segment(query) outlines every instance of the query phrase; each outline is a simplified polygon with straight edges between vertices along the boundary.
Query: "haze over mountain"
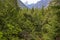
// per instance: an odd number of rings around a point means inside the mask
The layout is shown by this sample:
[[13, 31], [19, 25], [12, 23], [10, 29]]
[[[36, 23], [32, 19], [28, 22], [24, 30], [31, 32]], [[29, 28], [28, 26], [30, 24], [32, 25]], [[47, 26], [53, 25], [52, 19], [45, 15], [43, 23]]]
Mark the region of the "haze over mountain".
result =
[[[27, 8], [25, 7], [29, 8], [33, 8], [31, 7], [38, 8], [42, 8], [42, 6], [47, 7], [49, 3], [51, 0], [41, 0], [39, 1], [40, 0], [36, 1], [36, 3], [34, 2], [35, 0], [33, 2], [33, 4], [30, 0], [30, 4], [26, 4], [28, 3], [26, 2], [27, 3], [23, 2], [24, 0], [20, 1], [22, 0], [18, 0], [18, 3], [20, 7], [24, 7]], [[29, 2], [29, 0], [25, 0], [27, 1]]]
[[42, 1], [40, 0], [21, 0], [23, 3], [29, 5], [30, 4], [34, 4], [38, 2], [38, 1]]
[[48, 5], [50, 1], [51, 0], [43, 0], [39, 1], [35, 4], [26, 5], [30, 8], [33, 8], [31, 7], [38, 8], [42, 8], [42, 6], [47, 7], [45, 6], [49, 6]]

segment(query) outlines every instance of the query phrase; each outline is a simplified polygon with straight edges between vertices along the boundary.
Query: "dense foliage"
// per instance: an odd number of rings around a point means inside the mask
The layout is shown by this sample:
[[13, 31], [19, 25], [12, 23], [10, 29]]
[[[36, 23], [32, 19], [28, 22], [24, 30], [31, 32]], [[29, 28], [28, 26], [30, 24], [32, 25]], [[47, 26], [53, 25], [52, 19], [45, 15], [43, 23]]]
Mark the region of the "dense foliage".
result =
[[[60, 7], [58, 4], [57, 6], [55, 5], [52, 6], [51, 4], [50, 6], [46, 8], [42, 7], [41, 9], [33, 9], [35, 8], [29, 9], [22, 9], [18, 7], [16, 1], [14, 0], [3, 0], [5, 1], [1, 0], [0, 1], [0, 40], [55, 40], [56, 36], [59, 35], [60, 35], [60, 19], [59, 21], [60, 17]], [[55, 2], [57, 2], [56, 0]], [[52, 3], [53, 3], [53, 2], [52, 1]]]

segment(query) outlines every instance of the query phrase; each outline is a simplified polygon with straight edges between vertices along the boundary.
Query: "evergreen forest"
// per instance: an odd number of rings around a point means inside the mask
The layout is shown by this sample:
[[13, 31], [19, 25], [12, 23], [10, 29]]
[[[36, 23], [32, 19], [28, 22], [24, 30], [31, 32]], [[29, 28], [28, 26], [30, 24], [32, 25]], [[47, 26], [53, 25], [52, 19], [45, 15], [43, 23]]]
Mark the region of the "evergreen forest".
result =
[[21, 9], [17, 4], [17, 0], [0, 0], [0, 40], [60, 40], [60, 0], [55, 0], [51, 1], [48, 7], [44, 8], [44, 6], [40, 9], [37, 8], [33, 9], [35, 8], [30, 9], [26, 8]]

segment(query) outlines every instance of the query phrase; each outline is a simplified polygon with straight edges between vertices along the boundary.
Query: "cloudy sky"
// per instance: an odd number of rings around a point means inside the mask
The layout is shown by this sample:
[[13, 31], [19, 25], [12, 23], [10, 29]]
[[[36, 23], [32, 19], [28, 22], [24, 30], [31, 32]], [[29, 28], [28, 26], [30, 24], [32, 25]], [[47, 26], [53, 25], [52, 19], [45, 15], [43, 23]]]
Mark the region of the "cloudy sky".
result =
[[34, 4], [38, 2], [38, 1], [42, 1], [40, 0], [20, 0], [25, 4]]

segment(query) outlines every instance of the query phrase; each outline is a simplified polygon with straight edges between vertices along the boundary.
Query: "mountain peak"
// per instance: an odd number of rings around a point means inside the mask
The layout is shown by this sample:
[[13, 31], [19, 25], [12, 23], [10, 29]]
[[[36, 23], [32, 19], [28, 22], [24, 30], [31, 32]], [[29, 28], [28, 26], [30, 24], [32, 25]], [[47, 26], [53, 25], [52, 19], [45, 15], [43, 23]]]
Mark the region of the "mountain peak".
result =
[[30, 8], [33, 8], [31, 7], [38, 8], [42, 8], [43, 5], [45, 7], [49, 4], [50, 0], [42, 0], [40, 1], [39, 1], [35, 4], [26, 5]]
[[18, 2], [19, 7], [24, 8], [30, 8], [34, 7], [35, 8], [42, 8], [42, 6], [46, 7], [49, 3], [51, 0], [42, 0], [37, 2], [37, 3], [28, 4], [26, 3], [28, 2], [24, 3], [20, 0], [17, 0]]

